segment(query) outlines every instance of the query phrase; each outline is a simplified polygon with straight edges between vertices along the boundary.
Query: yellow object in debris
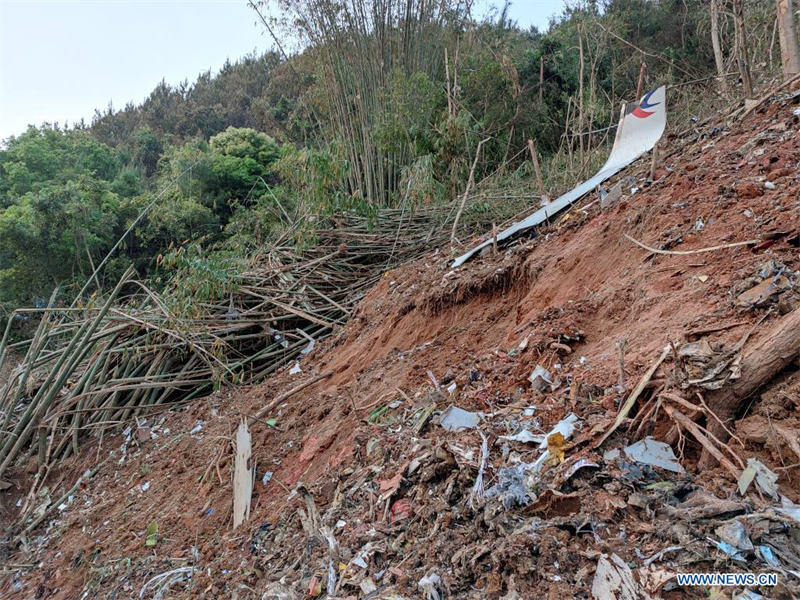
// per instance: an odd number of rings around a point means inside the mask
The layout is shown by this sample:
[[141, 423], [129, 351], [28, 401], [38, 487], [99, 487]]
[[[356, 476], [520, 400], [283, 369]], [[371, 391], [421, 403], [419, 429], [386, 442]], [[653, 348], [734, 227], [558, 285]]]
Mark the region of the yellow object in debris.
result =
[[550, 454], [550, 459], [551, 464], [556, 465], [563, 463], [565, 459], [565, 455], [566, 441], [562, 433], [558, 432], [555, 432], [547, 437], [547, 448]]

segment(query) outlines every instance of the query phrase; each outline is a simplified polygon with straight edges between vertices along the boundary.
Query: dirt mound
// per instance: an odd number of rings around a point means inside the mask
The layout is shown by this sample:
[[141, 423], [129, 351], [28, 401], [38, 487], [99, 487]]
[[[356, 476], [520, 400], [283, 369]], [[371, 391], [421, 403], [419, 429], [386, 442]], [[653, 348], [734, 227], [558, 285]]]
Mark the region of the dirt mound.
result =
[[[634, 167], [622, 176], [624, 197], [604, 211], [591, 198], [527, 240], [451, 271], [451, 256], [442, 250], [384, 275], [340, 333], [264, 385], [217, 394], [87, 444], [85, 451], [50, 474], [40, 497], [26, 498], [30, 476], [23, 468], [12, 475], [13, 489], [0, 497], [8, 521], [22, 505], [40, 505], [50, 489], [68, 489], [86, 469], [97, 469], [29, 531], [7, 559], [3, 598], [141, 597], [298, 598], [332, 593], [341, 598], [441, 598], [602, 597], [604, 582], [624, 580], [641, 596], [705, 596], [704, 588], [677, 588], [674, 572], [777, 572], [780, 585], [767, 593], [787, 597], [798, 592], [798, 524], [775, 508], [775, 502], [756, 483], [742, 496], [725, 468], [695, 469], [703, 447], [657, 407], [653, 392], [673, 384], [679, 360], [654, 372], [634, 410], [636, 430], [623, 425], [600, 449], [595, 447], [639, 379], [669, 345], [704, 339], [713, 351], [732, 347], [746, 335], [757, 341], [767, 324], [797, 307], [800, 147], [794, 104], [774, 103], [735, 125], [709, 124], [691, 145], [677, 139], [652, 184]], [[742, 458], [755, 458], [773, 473], [785, 502], [800, 500], [798, 425], [800, 382], [796, 361], [763, 390], [735, 426], [730, 447]], [[233, 435], [242, 418], [249, 419], [256, 476], [249, 521], [231, 531]], [[636, 462], [619, 449], [647, 435], [672, 441], [679, 472]], [[451, 404], [479, 417], [479, 427], [449, 432], [439, 421]], [[251, 418], [280, 393], [327, 371], [330, 375], [290, 396], [259, 419]], [[687, 251], [757, 239], [759, 244], [691, 254], [653, 254], [629, 239], [663, 251]], [[547, 432], [573, 413], [575, 428], [550, 437]], [[763, 283], [763, 292], [742, 298], [742, 294]], [[538, 366], [546, 376], [528, 380]]]

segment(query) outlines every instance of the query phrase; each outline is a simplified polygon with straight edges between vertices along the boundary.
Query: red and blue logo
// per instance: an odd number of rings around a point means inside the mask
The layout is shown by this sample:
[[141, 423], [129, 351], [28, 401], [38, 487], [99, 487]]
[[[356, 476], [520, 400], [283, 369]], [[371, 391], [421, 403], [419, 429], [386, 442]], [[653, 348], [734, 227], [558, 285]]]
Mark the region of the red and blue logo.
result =
[[657, 90], [652, 90], [645, 95], [642, 100], [640, 104], [633, 109], [632, 114], [639, 118], [646, 118], [652, 115], [656, 111], [650, 111], [646, 110], [656, 106], [660, 104], [660, 102], [652, 103], [652, 105], [649, 101], [651, 97], [655, 92]]

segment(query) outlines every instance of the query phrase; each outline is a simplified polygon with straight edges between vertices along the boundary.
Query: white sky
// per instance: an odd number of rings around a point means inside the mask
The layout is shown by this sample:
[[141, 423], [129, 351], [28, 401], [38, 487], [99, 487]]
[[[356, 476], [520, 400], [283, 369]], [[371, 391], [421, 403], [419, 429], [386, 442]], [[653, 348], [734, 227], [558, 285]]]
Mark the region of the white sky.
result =
[[[139, 104], [163, 78], [172, 85], [188, 79], [191, 84], [200, 72], [218, 70], [228, 57], [233, 60], [254, 51], [263, 52], [270, 48], [270, 43], [245, 0], [0, 0], [0, 140], [23, 132], [29, 124], [39, 125], [43, 122], [74, 123], [83, 118], [89, 123], [96, 108], [105, 109], [111, 101], [115, 108], [122, 108], [129, 100]], [[550, 17], [562, 10], [565, 0], [517, 0], [511, 5], [510, 16], [522, 26], [546, 27]], [[501, 4], [501, 0], [478, 0], [478, 11], [484, 11], [491, 5]]]

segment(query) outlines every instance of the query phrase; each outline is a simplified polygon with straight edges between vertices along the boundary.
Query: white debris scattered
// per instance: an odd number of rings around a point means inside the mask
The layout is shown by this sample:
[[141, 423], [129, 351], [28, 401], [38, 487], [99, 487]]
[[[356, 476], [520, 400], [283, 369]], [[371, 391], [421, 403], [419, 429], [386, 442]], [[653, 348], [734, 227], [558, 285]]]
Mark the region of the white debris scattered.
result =
[[554, 379], [549, 371], [541, 365], [537, 365], [531, 374], [528, 378], [533, 388], [540, 391], [544, 391], [548, 386], [552, 391], [558, 388], [561, 382], [557, 379]]
[[782, 496], [781, 499], [781, 507], [774, 510], [789, 517], [800, 523], [800, 505], [795, 504], [787, 498]]
[[524, 443], [535, 443], [540, 444], [544, 439], [544, 434], [533, 434], [527, 429], [523, 429], [511, 436], [499, 436], [499, 439]]
[[419, 589], [424, 592], [426, 600], [441, 600], [441, 596], [436, 587], [441, 587], [442, 583], [441, 579], [436, 573], [432, 573], [419, 580], [418, 585]]
[[636, 582], [629, 566], [615, 553], [609, 556], [601, 555], [598, 561], [591, 592], [593, 597], [597, 600], [635, 600], [649, 597]]
[[571, 413], [560, 421], [551, 431], [546, 434], [540, 443], [540, 448], [542, 449], [547, 448], [547, 438], [555, 433], [561, 433], [565, 440], [569, 439], [573, 434], [576, 428], [576, 426], [579, 420], [578, 416], [573, 413]]
[[738, 482], [739, 494], [744, 495], [754, 479], [759, 487], [766, 493], [776, 500], [778, 499], [777, 474], [776, 474], [755, 458], [749, 458], [747, 462], [747, 467], [742, 473]]
[[462, 429], [472, 429], [478, 426], [479, 419], [479, 415], [462, 409], [452, 405], [441, 414], [440, 423], [445, 430], [452, 431], [456, 431]]
[[668, 444], [655, 440], [652, 437], [648, 437], [624, 448], [624, 452], [629, 459], [636, 462], [667, 470], [678, 473], [685, 471], [676, 458], [672, 449]]

